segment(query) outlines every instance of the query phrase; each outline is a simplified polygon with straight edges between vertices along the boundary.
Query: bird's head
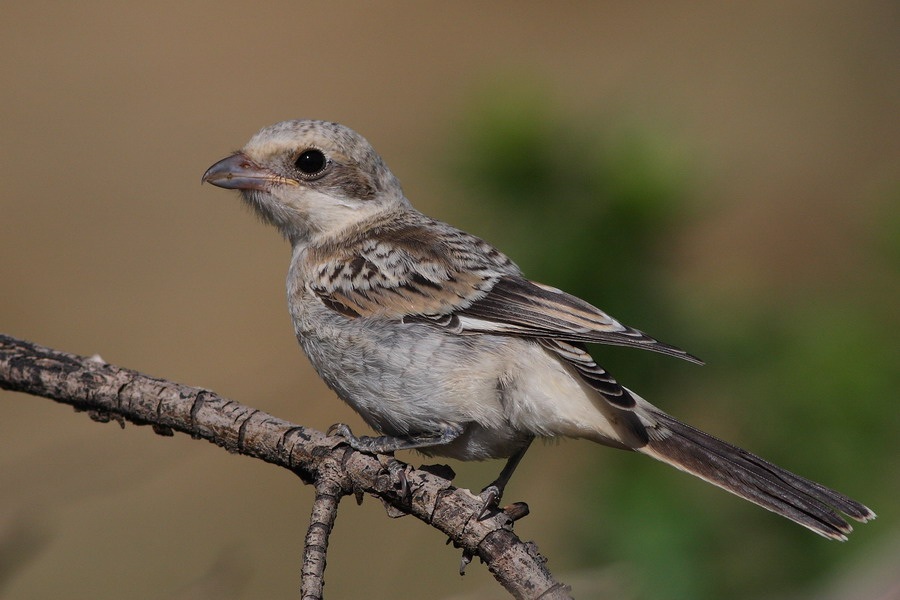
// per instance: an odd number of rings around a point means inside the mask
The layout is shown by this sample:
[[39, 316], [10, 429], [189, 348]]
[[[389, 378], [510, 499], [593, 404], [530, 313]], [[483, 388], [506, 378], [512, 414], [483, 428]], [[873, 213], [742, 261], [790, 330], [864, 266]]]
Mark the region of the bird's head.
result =
[[266, 221], [274, 225], [294, 244], [307, 242], [314, 238], [329, 237], [381, 212], [402, 209], [409, 206], [396, 179], [369, 143], [353, 130], [336, 123], [311, 120], [296, 120], [281, 122], [263, 129], [253, 136], [241, 150], [211, 166], [201, 180], [223, 188], [240, 190], [243, 199]]

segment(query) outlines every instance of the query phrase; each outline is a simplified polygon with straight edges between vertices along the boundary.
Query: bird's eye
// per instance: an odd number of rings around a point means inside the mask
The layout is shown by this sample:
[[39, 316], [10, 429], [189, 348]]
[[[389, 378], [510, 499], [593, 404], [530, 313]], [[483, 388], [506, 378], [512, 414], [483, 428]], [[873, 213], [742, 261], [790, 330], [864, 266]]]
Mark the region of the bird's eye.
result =
[[327, 159], [322, 151], [313, 148], [302, 151], [293, 163], [301, 173], [311, 176], [321, 173], [327, 165]]

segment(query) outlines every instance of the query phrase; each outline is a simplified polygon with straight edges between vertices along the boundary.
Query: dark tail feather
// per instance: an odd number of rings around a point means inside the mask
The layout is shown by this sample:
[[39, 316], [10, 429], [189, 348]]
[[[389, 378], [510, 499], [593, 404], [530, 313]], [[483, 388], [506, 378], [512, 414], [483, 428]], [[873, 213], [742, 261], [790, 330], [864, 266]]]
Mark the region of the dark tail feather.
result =
[[639, 451], [694, 475], [778, 514], [784, 516], [825, 537], [845, 541], [852, 528], [839, 513], [843, 513], [859, 522], [866, 522], [876, 516], [869, 508], [829, 488], [789, 472], [747, 451], [729, 444], [683, 423], [664, 413], [653, 413], [661, 425], [658, 429], [650, 430], [650, 442]]

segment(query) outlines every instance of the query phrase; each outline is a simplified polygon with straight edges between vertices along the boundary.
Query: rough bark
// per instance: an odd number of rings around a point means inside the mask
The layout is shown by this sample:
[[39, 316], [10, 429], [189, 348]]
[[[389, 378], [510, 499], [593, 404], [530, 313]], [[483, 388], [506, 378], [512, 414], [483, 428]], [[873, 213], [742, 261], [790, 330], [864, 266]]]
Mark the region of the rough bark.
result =
[[50, 398], [85, 412], [95, 421], [150, 425], [159, 435], [187, 434], [196, 439], [204, 439], [234, 453], [256, 458], [294, 471], [305, 482], [316, 486], [316, 499], [304, 554], [303, 598], [321, 597], [327, 540], [341, 495], [367, 493], [384, 501], [395, 513], [409, 514], [445, 533], [467, 556], [480, 556], [496, 579], [516, 598], [570, 599], [568, 587], [557, 582], [546, 567], [546, 562], [532, 542], [523, 542], [513, 533], [511, 520], [503, 512], [479, 522], [475, 517], [481, 506], [478, 497], [430, 471], [399, 463], [406, 482], [402, 485], [396, 468], [386, 469], [380, 458], [351, 450], [339, 439], [224, 398], [209, 390], [179, 384], [108, 364], [96, 357], [88, 358], [62, 352], [0, 334], [0, 388]]

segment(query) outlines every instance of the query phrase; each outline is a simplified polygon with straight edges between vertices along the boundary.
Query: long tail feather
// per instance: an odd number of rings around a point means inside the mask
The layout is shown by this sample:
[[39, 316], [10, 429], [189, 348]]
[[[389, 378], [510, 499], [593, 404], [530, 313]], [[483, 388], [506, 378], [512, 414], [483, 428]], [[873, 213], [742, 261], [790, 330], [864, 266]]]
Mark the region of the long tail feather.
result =
[[654, 411], [653, 416], [658, 420], [660, 427], [650, 431], [650, 442], [639, 451], [696, 476], [780, 515], [790, 519], [824, 537], [844, 541], [852, 529], [840, 512], [862, 523], [875, 518], [875, 513], [865, 506], [831, 489], [785, 470], [747, 451], [727, 443], [683, 423], [664, 413]]

